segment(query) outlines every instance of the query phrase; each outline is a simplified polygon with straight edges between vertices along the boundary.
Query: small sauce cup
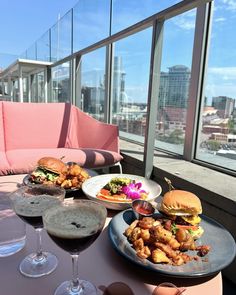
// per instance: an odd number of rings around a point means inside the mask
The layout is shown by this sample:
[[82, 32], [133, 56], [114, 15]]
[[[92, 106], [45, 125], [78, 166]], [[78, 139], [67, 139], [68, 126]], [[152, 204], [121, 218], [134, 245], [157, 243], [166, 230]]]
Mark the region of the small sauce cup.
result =
[[137, 199], [139, 200], [134, 200], [132, 203], [132, 209], [136, 219], [142, 219], [144, 217], [150, 217], [154, 214], [155, 210], [154, 206], [149, 202], [145, 200], [143, 200]]

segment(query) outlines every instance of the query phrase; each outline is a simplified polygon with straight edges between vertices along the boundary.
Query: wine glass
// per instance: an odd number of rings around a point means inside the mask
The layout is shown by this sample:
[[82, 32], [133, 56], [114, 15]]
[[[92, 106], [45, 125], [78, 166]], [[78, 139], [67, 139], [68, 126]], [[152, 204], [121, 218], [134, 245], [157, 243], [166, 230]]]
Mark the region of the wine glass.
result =
[[97, 294], [97, 289], [93, 284], [85, 280], [80, 280], [78, 277], [78, 259], [80, 252], [86, 249], [94, 242], [101, 232], [105, 223], [107, 212], [106, 208], [102, 205], [96, 202], [89, 200], [77, 200], [64, 201], [63, 203], [57, 206], [53, 206], [50, 210], [46, 210], [43, 215], [43, 220], [44, 226], [52, 240], [60, 247], [71, 254], [73, 270], [73, 277], [71, 281], [66, 281], [59, 285], [54, 294], [55, 295], [90, 295]]
[[48, 252], [42, 252], [42, 239], [41, 234], [43, 227], [42, 215], [45, 209], [49, 208], [53, 205], [60, 203], [64, 200], [65, 194], [65, 189], [51, 185], [35, 185], [33, 186], [24, 186], [20, 188], [11, 195], [12, 202], [15, 213], [23, 220], [27, 223], [34, 227], [37, 234], [37, 248], [36, 253], [32, 253], [25, 257], [21, 263], [19, 269], [22, 274], [28, 277], [40, 277], [48, 274], [52, 272], [56, 267], [58, 263], [56, 256]]

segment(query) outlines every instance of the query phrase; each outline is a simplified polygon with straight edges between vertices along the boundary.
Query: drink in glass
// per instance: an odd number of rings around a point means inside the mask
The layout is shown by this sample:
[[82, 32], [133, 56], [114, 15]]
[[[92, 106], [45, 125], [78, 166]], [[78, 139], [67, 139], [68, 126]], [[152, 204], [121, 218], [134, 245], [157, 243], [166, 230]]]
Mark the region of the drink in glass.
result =
[[78, 275], [78, 259], [79, 253], [89, 247], [97, 238], [101, 232], [105, 223], [107, 212], [106, 208], [102, 205], [96, 202], [88, 200], [70, 200], [51, 208], [43, 213], [43, 220], [44, 226], [52, 240], [60, 247], [71, 254], [73, 267], [73, 280], [63, 282], [55, 291], [54, 295], [90, 295], [97, 294], [97, 290], [95, 286], [89, 282], [84, 280], [79, 280]]
[[64, 200], [65, 194], [65, 190], [60, 187], [45, 185], [37, 185], [29, 187], [27, 186], [22, 187], [12, 194], [11, 198], [13, 203], [13, 207], [16, 214], [23, 220], [27, 223], [34, 227], [37, 234], [37, 252], [29, 255], [21, 262], [20, 267], [20, 272], [24, 275], [28, 277], [40, 277], [47, 274], [51, 273], [56, 268], [57, 264], [57, 260], [56, 256], [48, 252], [43, 252], [42, 249], [41, 233], [43, 226], [42, 215], [44, 211], [52, 206], [60, 203]]

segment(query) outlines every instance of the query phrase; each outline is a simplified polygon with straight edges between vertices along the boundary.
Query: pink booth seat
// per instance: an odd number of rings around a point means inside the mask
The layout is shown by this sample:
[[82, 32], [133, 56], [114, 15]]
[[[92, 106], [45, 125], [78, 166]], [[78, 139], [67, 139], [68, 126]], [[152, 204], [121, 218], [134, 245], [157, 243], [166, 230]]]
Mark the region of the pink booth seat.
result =
[[0, 175], [10, 174], [8, 173], [10, 173], [10, 169], [11, 169], [9, 164], [7, 160], [5, 152], [0, 151]]
[[3, 104], [1, 100], [0, 102], [0, 175], [6, 174], [5, 173], [5, 171], [10, 171], [10, 166], [7, 160], [5, 150], [5, 141], [4, 137], [3, 120]]
[[114, 125], [100, 122], [83, 112], [79, 108], [67, 103], [29, 103], [1, 102], [0, 107], [0, 154], [1, 158], [0, 167], [0, 175], [24, 173], [29, 173], [36, 167], [38, 159], [44, 156], [51, 156], [61, 158], [66, 162], [71, 161], [77, 162], [82, 166], [86, 168], [97, 168], [111, 166], [117, 164], [123, 159], [119, 151], [119, 140], [118, 127]]

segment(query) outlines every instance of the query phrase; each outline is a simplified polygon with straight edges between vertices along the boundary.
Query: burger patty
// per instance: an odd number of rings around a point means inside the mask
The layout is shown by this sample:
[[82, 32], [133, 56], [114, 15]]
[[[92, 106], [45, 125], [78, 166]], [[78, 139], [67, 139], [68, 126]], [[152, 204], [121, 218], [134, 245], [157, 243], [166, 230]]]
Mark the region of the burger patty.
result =
[[192, 225], [190, 223], [184, 220], [181, 216], [177, 216], [175, 220], [175, 223], [181, 225]]

